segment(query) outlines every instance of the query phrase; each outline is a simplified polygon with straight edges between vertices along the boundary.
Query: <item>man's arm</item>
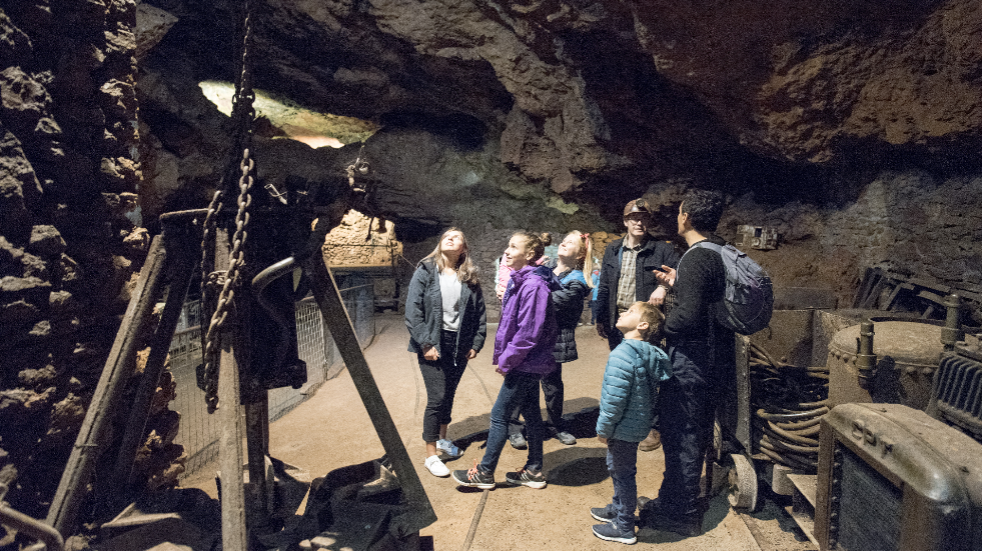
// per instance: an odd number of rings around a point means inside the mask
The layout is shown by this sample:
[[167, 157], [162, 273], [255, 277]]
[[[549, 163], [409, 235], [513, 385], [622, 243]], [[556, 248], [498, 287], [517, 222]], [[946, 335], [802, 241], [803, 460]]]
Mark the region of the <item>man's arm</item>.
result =
[[684, 271], [675, 284], [676, 302], [666, 321], [665, 332], [668, 336], [702, 335], [709, 329], [705, 317], [708, 310], [708, 304], [721, 297], [711, 296], [719, 293], [718, 271], [714, 263], [722, 264], [718, 254], [708, 249], [699, 248], [688, 253]]

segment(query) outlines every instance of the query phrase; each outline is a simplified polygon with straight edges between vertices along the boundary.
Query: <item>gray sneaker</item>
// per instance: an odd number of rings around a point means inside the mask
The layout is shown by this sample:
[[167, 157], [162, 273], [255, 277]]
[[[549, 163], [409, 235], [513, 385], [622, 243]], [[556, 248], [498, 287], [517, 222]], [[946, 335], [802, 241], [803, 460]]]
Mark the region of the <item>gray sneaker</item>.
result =
[[592, 529], [595, 536], [606, 541], [612, 541], [627, 544], [634, 544], [638, 541], [634, 530], [621, 530], [612, 523], [604, 524], [594, 525]]
[[461, 486], [474, 487], [481, 489], [493, 489], [495, 485], [493, 473], [484, 473], [476, 466], [468, 470], [454, 470], [451, 477]]
[[516, 485], [523, 485], [535, 489], [541, 489], [546, 487], [547, 483], [544, 475], [541, 471], [537, 473], [523, 468], [518, 471], [506, 473], [506, 480], [509, 484]]
[[616, 513], [612, 504], [609, 504], [601, 508], [591, 508], [590, 511], [591, 516], [595, 519], [602, 522], [612, 522], [616, 517]]
[[513, 448], [520, 450], [524, 450], [527, 449], [527, 442], [521, 433], [517, 433], [509, 436], [509, 441]]
[[573, 435], [565, 431], [561, 431], [556, 434], [556, 438], [564, 445], [575, 445], [577, 441]]

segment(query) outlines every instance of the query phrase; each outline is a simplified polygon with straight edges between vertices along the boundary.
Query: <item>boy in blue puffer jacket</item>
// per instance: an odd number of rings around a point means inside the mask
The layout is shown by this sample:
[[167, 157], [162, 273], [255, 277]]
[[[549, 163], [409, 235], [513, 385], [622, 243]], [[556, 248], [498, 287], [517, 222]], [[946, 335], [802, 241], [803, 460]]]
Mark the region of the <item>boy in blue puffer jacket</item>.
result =
[[660, 382], [671, 377], [671, 365], [664, 351], [650, 343], [656, 339], [664, 324], [664, 317], [657, 307], [649, 303], [638, 301], [618, 318], [616, 326], [624, 335], [624, 340], [611, 352], [605, 369], [596, 431], [600, 442], [608, 446], [606, 461], [614, 488], [612, 503], [604, 507], [591, 509], [591, 516], [606, 523], [592, 526], [594, 535], [603, 540], [632, 544], [636, 542], [634, 513], [637, 505], [636, 462], [639, 443], [647, 437], [652, 425]]

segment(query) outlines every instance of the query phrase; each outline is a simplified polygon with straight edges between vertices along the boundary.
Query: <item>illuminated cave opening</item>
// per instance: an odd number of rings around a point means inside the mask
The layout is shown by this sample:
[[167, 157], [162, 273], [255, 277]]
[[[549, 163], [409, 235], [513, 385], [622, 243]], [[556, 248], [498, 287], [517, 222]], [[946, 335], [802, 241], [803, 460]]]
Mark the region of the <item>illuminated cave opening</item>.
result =
[[[347, 144], [363, 142], [381, 127], [374, 123], [351, 117], [320, 113], [304, 107], [288, 99], [260, 90], [254, 90], [256, 95], [254, 105], [257, 116], [265, 117], [275, 127], [285, 134], [281, 137], [302, 142], [313, 148], [326, 147], [340, 148]], [[206, 98], [214, 104], [224, 115], [231, 116], [234, 85], [228, 82], [216, 81], [203, 81], [198, 84]]]

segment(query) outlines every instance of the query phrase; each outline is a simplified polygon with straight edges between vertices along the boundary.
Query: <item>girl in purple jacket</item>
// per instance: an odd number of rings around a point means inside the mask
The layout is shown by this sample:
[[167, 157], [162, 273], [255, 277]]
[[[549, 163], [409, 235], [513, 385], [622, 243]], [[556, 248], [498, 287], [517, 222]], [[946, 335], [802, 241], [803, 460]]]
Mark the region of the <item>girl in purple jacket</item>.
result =
[[521, 231], [512, 236], [501, 260], [514, 269], [504, 295], [501, 317], [495, 339], [493, 363], [505, 378], [491, 412], [490, 429], [485, 453], [481, 462], [469, 470], [455, 470], [452, 477], [461, 485], [487, 489], [494, 488], [494, 472], [508, 435], [508, 416], [514, 408], [519, 407], [525, 420], [528, 439], [528, 460], [520, 471], [506, 473], [507, 483], [539, 489], [547, 485], [542, 469], [543, 445], [543, 425], [539, 403], [539, 386], [541, 378], [556, 368], [553, 352], [558, 332], [554, 313], [550, 300], [550, 293], [562, 287], [550, 269], [534, 264], [544, 251], [543, 236]]

